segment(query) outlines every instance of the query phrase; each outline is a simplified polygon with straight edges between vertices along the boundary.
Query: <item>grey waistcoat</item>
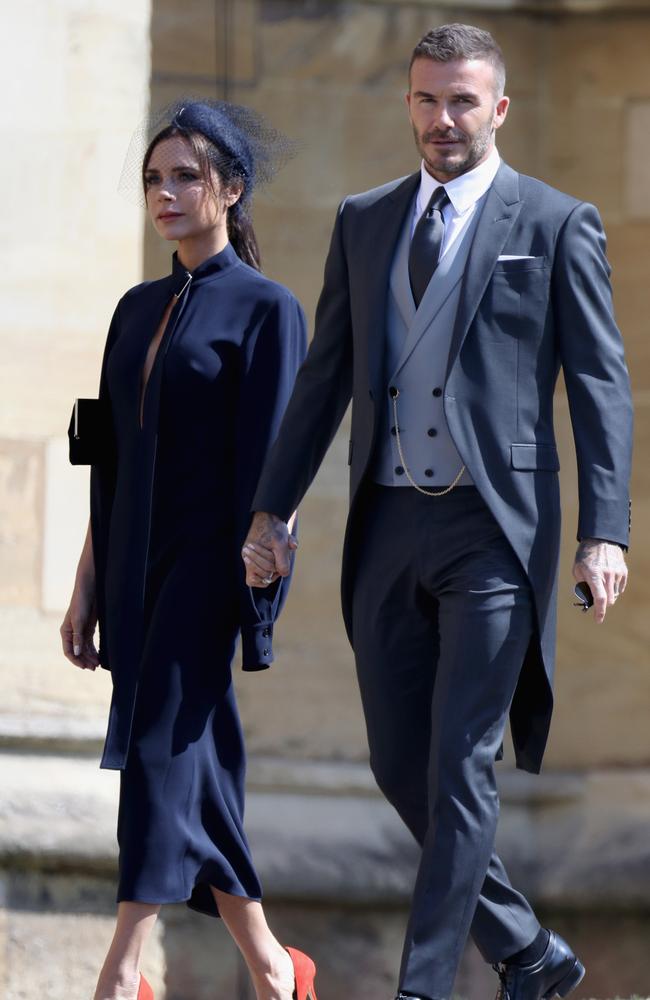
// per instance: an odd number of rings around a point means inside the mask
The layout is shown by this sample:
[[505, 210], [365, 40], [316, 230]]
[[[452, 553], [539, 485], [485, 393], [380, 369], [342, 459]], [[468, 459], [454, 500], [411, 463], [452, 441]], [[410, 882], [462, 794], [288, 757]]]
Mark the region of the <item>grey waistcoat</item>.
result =
[[[459, 303], [463, 274], [482, 207], [481, 199], [468, 226], [442, 257], [417, 310], [411, 293], [408, 270], [412, 214], [409, 210], [397, 247], [391, 269], [387, 308], [384, 367], [385, 384], [379, 435], [373, 458], [371, 478], [381, 484], [393, 486], [410, 486], [398, 450], [397, 437], [392, 431], [395, 421], [390, 388], [398, 388], [397, 410], [402, 448], [408, 469], [418, 485], [431, 488], [451, 484], [463, 464], [449, 433], [443, 409], [444, 382], [453, 328]], [[459, 485], [470, 485], [472, 480], [466, 470], [459, 481]]]

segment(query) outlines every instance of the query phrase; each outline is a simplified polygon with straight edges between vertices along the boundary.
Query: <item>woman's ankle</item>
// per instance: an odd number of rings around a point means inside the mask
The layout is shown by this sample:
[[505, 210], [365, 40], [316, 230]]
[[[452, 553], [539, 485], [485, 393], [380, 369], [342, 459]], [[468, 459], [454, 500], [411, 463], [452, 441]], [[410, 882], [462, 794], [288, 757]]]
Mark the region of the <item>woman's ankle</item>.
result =
[[108, 966], [101, 970], [97, 986], [96, 997], [99, 998], [104, 996], [129, 997], [138, 993], [140, 981], [140, 973], [138, 967], [130, 963], [112, 967]]
[[264, 949], [257, 952], [255, 956], [247, 960], [251, 974], [256, 977], [282, 977], [292, 966], [291, 959], [288, 953], [278, 942], [274, 942]]

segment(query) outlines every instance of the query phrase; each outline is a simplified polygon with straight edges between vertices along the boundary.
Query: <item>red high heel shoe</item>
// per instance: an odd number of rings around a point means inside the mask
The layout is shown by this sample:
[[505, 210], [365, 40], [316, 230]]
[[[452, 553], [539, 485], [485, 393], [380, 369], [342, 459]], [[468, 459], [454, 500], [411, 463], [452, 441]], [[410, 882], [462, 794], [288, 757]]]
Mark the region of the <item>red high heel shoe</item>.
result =
[[313, 961], [305, 954], [298, 950], [288, 947], [286, 949], [290, 956], [293, 964], [295, 981], [296, 985], [294, 993], [295, 1000], [317, 1000], [314, 985], [314, 981], [316, 973], [316, 967]]
[[143, 975], [141, 973], [139, 986], [137, 1000], [154, 1000], [154, 996], [152, 988]]

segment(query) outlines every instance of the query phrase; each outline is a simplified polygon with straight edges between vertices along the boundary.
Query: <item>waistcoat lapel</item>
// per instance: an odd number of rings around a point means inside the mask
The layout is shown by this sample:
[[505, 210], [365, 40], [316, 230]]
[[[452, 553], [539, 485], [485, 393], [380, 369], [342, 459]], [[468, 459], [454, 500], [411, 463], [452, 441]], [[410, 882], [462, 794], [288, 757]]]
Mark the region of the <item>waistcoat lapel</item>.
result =
[[467, 231], [455, 241], [440, 261], [428, 285], [417, 311], [415, 311], [408, 275], [408, 256], [410, 239], [404, 248], [400, 240], [401, 259], [396, 258], [393, 274], [396, 281], [398, 272], [402, 277], [401, 285], [405, 283], [413, 307], [412, 318], [395, 373], [404, 365], [421, 339], [434, 321], [463, 276], [478, 221], [472, 218]]

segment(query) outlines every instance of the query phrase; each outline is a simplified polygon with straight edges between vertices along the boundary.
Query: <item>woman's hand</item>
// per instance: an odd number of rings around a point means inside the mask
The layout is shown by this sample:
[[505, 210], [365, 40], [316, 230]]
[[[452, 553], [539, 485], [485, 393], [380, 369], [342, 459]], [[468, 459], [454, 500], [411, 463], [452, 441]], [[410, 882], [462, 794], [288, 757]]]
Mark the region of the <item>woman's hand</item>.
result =
[[79, 668], [95, 670], [99, 663], [98, 653], [93, 641], [97, 620], [94, 584], [83, 584], [78, 582], [75, 586], [70, 604], [60, 628], [64, 656]]

